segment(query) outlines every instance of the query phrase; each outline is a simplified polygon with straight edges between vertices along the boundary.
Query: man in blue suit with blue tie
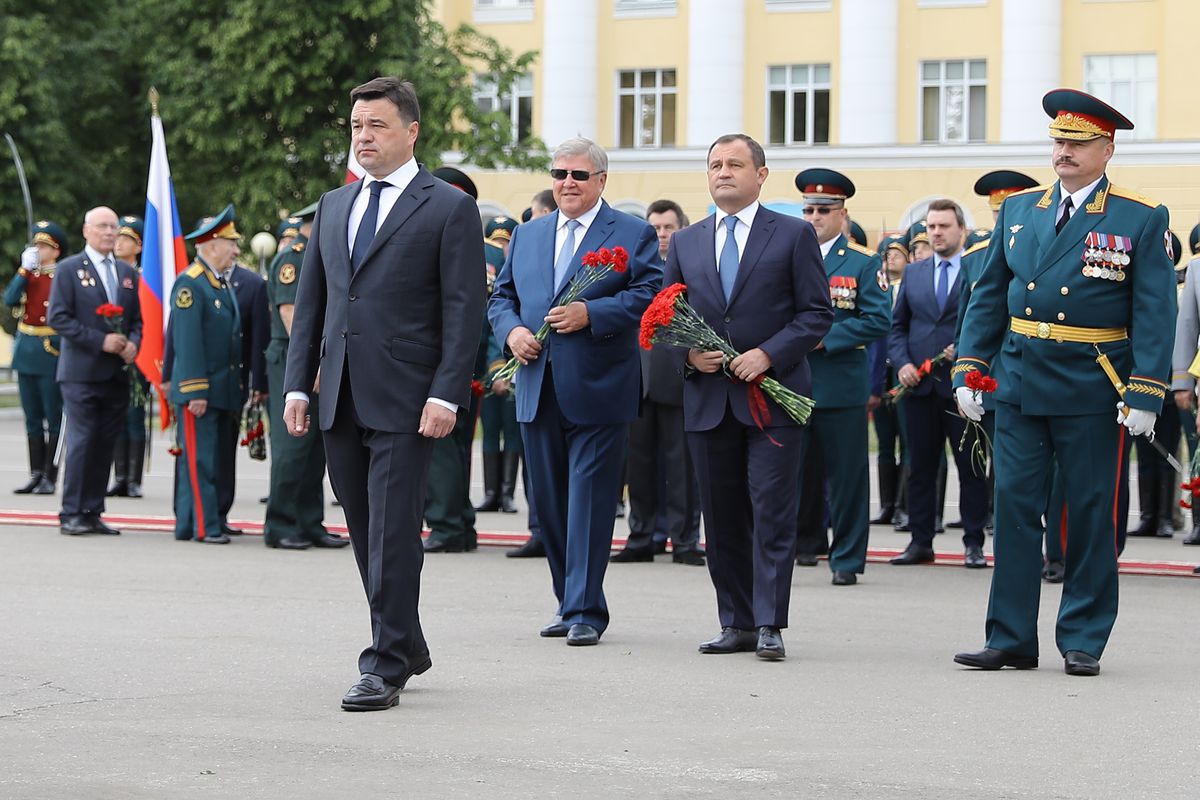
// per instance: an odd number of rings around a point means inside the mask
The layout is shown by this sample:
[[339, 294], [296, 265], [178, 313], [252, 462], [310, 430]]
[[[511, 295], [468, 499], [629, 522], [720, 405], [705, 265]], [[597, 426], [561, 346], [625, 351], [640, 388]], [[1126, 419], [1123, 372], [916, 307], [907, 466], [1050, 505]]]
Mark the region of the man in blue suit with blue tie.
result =
[[[513, 233], [506, 262], [495, 283], [487, 314], [496, 337], [523, 365], [516, 375], [517, 420], [521, 425], [528, 470], [559, 608], [554, 620], [540, 631], [543, 637], [566, 637], [568, 646], [596, 645], [610, 620], [602, 585], [609, 557], [627, 430], [638, 415], [640, 392], [640, 361], [636, 347], [640, 317], [662, 284], [655, 231], [643, 221], [613, 209], [600, 199], [606, 182], [607, 154], [596, 143], [578, 137], [564, 142], [554, 153], [551, 175], [558, 211], [518, 227]], [[587, 252], [622, 246], [630, 253], [627, 272], [612, 272], [590, 287], [581, 299], [566, 305], [558, 304]], [[540, 344], [532, 333], [547, 321], [552, 327], [549, 337]]]
[[717, 213], [673, 235], [665, 270], [664, 284], [686, 283], [688, 301], [720, 337], [726, 337], [741, 354], [727, 364], [721, 351], [686, 353], [684, 419], [701, 494], [709, 571], [716, 592], [721, 634], [698, 647], [702, 653], [722, 654], [753, 650], [762, 659], [779, 660], [786, 656], [780, 629], [787, 627], [795, 542], [802, 428], [771, 400], [766, 400], [769, 414], [756, 417], [750, 411], [748, 383], [766, 374], [802, 395], [812, 396], [808, 355], [829, 332], [834, 317], [821, 253], [812, 224], [762, 208], [758, 199], [768, 172], [762, 147], [745, 133], [718, 137], [708, 152], [708, 183]]
[[[961, 265], [965, 227], [962, 209], [950, 199], [938, 199], [930, 203], [925, 223], [934, 255], [908, 266], [893, 311], [893, 327], [889, 337], [889, 353], [900, 383], [909, 389], [903, 401], [911, 468], [909, 480], [909, 518], [912, 534], [909, 546], [892, 564], [906, 565], [934, 562], [933, 538], [935, 530], [938, 461], [949, 439], [958, 469], [966, 568], [984, 568], [988, 565], [982, 551], [987, 503], [987, 486], [984, 471], [972, 464], [973, 432], [961, 448], [965, 426], [953, 398], [950, 379], [961, 287], [966, 278]], [[920, 373], [917, 366], [944, 353], [945, 361], [926, 375]]]

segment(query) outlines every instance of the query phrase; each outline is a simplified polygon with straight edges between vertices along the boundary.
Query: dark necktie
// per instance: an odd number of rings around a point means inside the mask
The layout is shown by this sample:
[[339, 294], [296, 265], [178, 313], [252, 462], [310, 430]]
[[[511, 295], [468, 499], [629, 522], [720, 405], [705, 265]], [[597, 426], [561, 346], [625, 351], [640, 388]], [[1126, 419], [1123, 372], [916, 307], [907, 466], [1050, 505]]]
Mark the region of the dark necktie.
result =
[[370, 196], [366, 210], [357, 231], [351, 256], [351, 265], [353, 270], [357, 271], [364, 259], [371, 245], [376, 232], [381, 194], [383, 188], [391, 185], [385, 181], [375, 181], [370, 186]]
[[943, 311], [947, 302], [949, 290], [949, 284], [948, 273], [950, 265], [950, 261], [942, 260], [938, 265], [938, 275], [936, 287], [936, 295], [939, 311]]
[[739, 256], [737, 244], [734, 233], [738, 220], [737, 216], [731, 215], [726, 217], [723, 221], [727, 228], [727, 232], [718, 263], [720, 280], [727, 305], [730, 300], [738, 272], [739, 262]]
[[1062, 205], [1062, 215], [1057, 222], [1055, 227], [1056, 235], [1061, 232], [1071, 217], [1071, 210], [1073, 206], [1072, 196], [1068, 195]]

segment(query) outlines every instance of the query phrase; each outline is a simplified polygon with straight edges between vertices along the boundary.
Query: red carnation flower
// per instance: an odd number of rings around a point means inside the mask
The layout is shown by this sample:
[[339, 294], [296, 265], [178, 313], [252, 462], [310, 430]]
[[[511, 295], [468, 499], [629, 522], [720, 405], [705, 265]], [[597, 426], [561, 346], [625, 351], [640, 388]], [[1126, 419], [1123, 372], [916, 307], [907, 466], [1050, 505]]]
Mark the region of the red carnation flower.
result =
[[967, 373], [965, 380], [965, 384], [968, 389], [985, 393], [992, 393], [998, 388], [998, 384], [996, 380], [989, 376], [985, 376], [977, 370], [973, 370]]
[[628, 266], [628, 252], [623, 246], [618, 246], [613, 249], [613, 271], [620, 273], [625, 272]]
[[602, 248], [596, 253], [599, 265], [605, 265], [610, 264], [613, 260], [613, 254], [611, 250], [607, 248]]
[[600, 266], [599, 256], [594, 250], [585, 254], [582, 258], [582, 265], [590, 267], [595, 267]]
[[122, 306], [109, 303], [105, 303], [97, 307], [95, 314], [105, 318], [113, 318], [123, 316], [124, 310]]

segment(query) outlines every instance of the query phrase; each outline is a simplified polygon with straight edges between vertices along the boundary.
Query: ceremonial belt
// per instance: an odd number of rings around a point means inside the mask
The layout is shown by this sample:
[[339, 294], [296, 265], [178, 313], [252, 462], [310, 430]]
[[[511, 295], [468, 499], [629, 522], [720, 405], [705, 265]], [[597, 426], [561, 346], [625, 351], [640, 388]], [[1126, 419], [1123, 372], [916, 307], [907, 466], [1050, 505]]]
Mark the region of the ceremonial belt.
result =
[[36, 326], [21, 322], [16, 326], [19, 332], [29, 336], [44, 337], [54, 336], [58, 334], [52, 327], [46, 326]]
[[1060, 324], [1020, 319], [1013, 317], [1011, 321], [1011, 330], [1016, 333], [1039, 339], [1052, 339], [1058, 342], [1101, 343], [1120, 341], [1128, 338], [1127, 328], [1093, 328], [1070, 326]]

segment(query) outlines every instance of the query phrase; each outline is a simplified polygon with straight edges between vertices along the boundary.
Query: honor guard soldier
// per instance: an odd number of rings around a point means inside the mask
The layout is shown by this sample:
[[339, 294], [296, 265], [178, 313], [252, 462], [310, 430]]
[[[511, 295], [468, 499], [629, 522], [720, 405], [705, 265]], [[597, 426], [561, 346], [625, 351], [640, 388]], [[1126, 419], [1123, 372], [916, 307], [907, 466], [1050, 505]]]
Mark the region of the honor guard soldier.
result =
[[[833, 585], [853, 585], [865, 568], [869, 528], [869, 480], [867, 418], [870, 372], [866, 346], [886, 336], [892, 323], [888, 276], [875, 252], [848, 239], [843, 232], [847, 216], [846, 201], [855, 195], [855, 187], [848, 177], [829, 169], [812, 168], [799, 172], [794, 181], [804, 198], [803, 215], [814, 227], [823, 257], [835, 319], [828, 333], [808, 356], [815, 407], [801, 448], [818, 447], [828, 481], [833, 539], [828, 553]], [[813, 544], [798, 543], [798, 550], [808, 553], [820, 552]], [[805, 502], [823, 504], [823, 493], [817, 492]], [[820, 538], [824, 539], [824, 525], [820, 525]]]
[[11, 369], [18, 373], [18, 389], [25, 420], [30, 468], [30, 479], [13, 491], [18, 494], [54, 494], [57, 477], [56, 457], [62, 421], [62, 396], [55, 377], [61, 343], [55, 331], [47, 322], [50, 293], [58, 259], [68, 246], [65, 231], [53, 221], [38, 221], [34, 227], [32, 243], [22, 254], [22, 264], [4, 292], [4, 303], [21, 313], [14, 342]]
[[181, 462], [177, 470], [175, 539], [221, 544], [231, 541], [221, 530], [216, 471], [218, 463], [221, 431], [240, 414], [242, 342], [240, 316], [234, 293], [221, 276], [239, 254], [239, 236], [234, 223], [234, 208], [232, 204], [185, 237], [196, 246], [195, 262], [174, 280], [170, 326], [173, 348], [170, 397], [176, 416]]
[[1002, 204], [985, 268], [969, 304], [953, 379], [960, 410], [972, 420], [982, 419], [982, 405], [967, 383], [973, 372], [996, 379], [996, 438], [995, 564], [983, 651], [955, 655], [955, 662], [982, 669], [1037, 667], [1042, 517], [1054, 463], [1060, 468], [1067, 510], [1064, 581], [1055, 638], [1068, 675], [1095, 675], [1118, 612], [1119, 493], [1130, 437], [1151, 433], [1167, 392], [1174, 330], [1163, 321], [1174, 317], [1176, 295], [1167, 239], [1168, 213], [1164, 206], [1109, 182], [1104, 170], [1114, 151], [1114, 131], [1133, 129], [1133, 123], [1102, 101], [1079, 91], [1059, 88], [1046, 94], [1042, 105], [1051, 118], [1052, 164], [1059, 181], [1009, 196]]
[[[115, 445], [113, 459], [113, 482], [106, 495], [139, 498], [143, 496], [141, 487], [147, 442], [147, 403], [135, 404], [131, 401], [127, 414], [126, 425]], [[120, 219], [114, 254], [119, 259], [131, 265], [140, 272], [140, 257], [143, 247], [142, 241], [144, 225], [143, 219], [135, 215], [124, 215]], [[140, 373], [133, 377], [142, 383], [145, 396], [149, 396], [149, 383]]]
[[910, 264], [931, 257], [933, 252], [929, 242], [929, 238], [925, 222], [919, 221], [913, 223], [908, 229], [905, 236], [908, 247]]
[[[326, 458], [320, 431], [311, 430], [302, 436], [291, 436], [281, 422], [285, 398], [283, 386], [295, 300], [316, 206], [315, 202], [285, 220], [280, 226], [280, 239], [290, 239], [290, 243], [276, 255], [269, 268], [267, 292], [270, 309], [270, 340], [266, 352], [268, 391], [270, 450], [270, 486], [264, 523], [264, 542], [267, 547], [300, 550], [313, 546], [328, 548], [345, 547], [350, 541], [328, 533], [324, 525], [324, 482]], [[319, 413], [319, 393], [314, 389], [310, 394], [310, 408], [313, 414]]]

